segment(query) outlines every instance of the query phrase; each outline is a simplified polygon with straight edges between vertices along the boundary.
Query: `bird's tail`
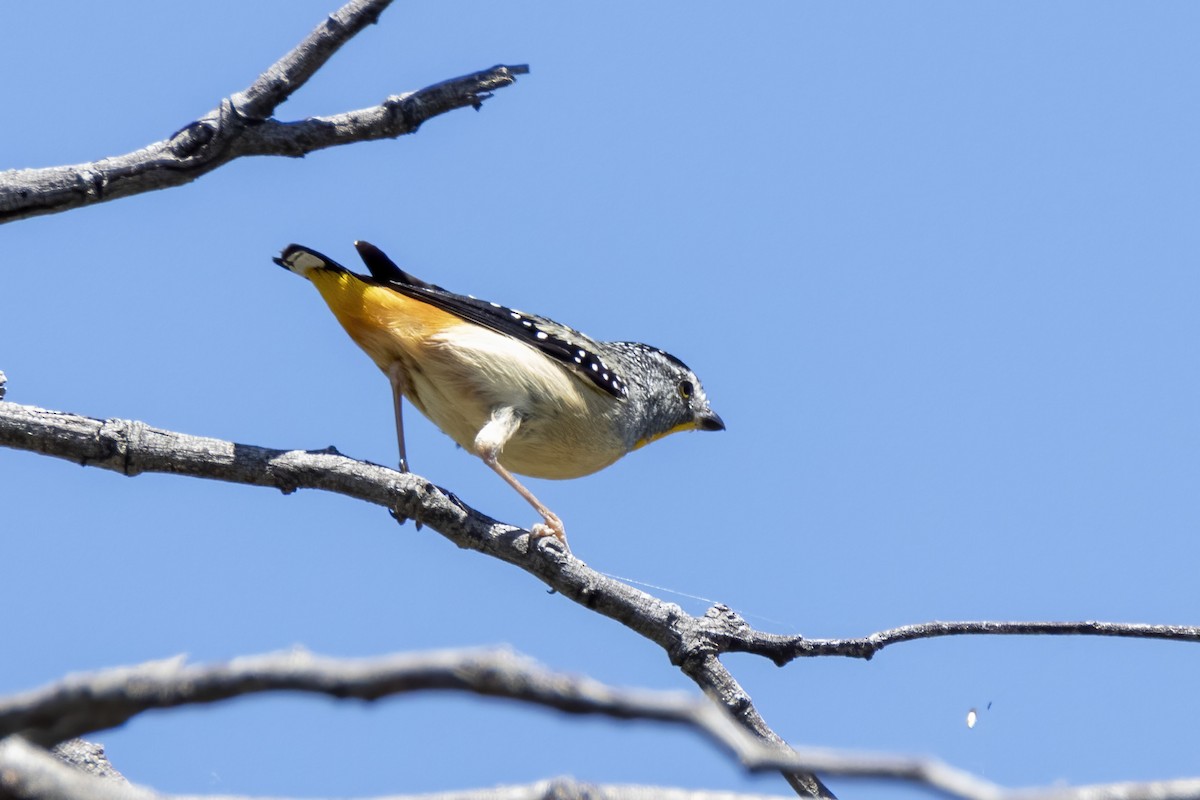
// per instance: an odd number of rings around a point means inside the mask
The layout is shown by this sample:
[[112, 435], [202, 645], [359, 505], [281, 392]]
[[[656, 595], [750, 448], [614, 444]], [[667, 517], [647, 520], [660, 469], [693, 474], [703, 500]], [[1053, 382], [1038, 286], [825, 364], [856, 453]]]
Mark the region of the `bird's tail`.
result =
[[416, 281], [393, 264], [383, 262], [387, 257], [371, 248], [363, 257], [373, 274], [369, 276], [355, 273], [318, 252], [292, 243], [273, 261], [286, 269], [308, 279], [314, 285], [345, 330], [385, 373], [398, 360], [419, 361], [422, 344], [431, 336], [449, 327], [463, 324], [461, 319], [427, 302], [408, 295], [403, 290], [414, 291], [413, 286], [404, 284], [398, 279], [383, 279], [380, 274], [396, 272], [407, 281]]
[[339, 272], [350, 272], [346, 268], [335, 261], [314, 250], [295, 244], [289, 244], [280, 255], [272, 260], [280, 266], [303, 277], [310, 277], [309, 273], [313, 270], [324, 269]]

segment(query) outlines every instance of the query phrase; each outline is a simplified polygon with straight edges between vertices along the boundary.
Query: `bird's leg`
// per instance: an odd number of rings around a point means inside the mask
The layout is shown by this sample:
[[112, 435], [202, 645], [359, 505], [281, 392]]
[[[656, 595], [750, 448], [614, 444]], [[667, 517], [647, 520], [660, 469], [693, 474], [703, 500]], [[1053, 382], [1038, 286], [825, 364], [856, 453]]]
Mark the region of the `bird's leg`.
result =
[[[407, 387], [407, 382], [400, 362], [396, 361], [389, 366], [387, 373], [393, 393], [395, 422], [399, 460], [399, 471], [405, 473], [409, 472], [405, 443], [402, 412], [404, 391]], [[391, 508], [390, 513], [398, 523], [403, 524], [407, 518], [398, 508]], [[418, 520], [414, 520], [417, 531], [421, 529], [422, 523]]]
[[399, 459], [399, 472], [409, 472], [406, 454], [402, 409], [404, 392], [407, 386], [402, 366], [398, 361], [392, 363], [389, 367], [387, 374], [392, 387], [393, 394], [395, 422]]
[[504, 407], [493, 412], [491, 419], [478, 433], [474, 443], [476, 454], [492, 469], [521, 495], [545, 519], [545, 524], [536, 524], [530, 528], [535, 538], [550, 535], [558, 539], [566, 550], [570, 552], [565, 535], [565, 529], [561, 519], [544, 505], [505, 468], [498, 460], [504, 445], [520, 426], [520, 418], [511, 407]]

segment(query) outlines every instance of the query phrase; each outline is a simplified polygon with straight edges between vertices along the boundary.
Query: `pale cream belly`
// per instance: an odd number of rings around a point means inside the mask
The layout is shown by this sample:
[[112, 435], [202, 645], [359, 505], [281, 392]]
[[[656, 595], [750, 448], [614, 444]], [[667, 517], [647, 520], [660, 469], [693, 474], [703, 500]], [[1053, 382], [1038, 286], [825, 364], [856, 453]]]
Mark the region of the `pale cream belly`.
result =
[[501, 450], [499, 462], [514, 473], [540, 478], [565, 479], [591, 474], [615, 462], [629, 450], [624, 441], [612, 432], [611, 416], [616, 413], [616, 400], [526, 345], [489, 331], [476, 329], [466, 338], [457, 330], [453, 344], [427, 349], [420, 363], [411, 365], [407, 376], [410, 388], [408, 398], [419, 410], [463, 448], [475, 454], [475, 438], [497, 408], [513, 407], [523, 421]]

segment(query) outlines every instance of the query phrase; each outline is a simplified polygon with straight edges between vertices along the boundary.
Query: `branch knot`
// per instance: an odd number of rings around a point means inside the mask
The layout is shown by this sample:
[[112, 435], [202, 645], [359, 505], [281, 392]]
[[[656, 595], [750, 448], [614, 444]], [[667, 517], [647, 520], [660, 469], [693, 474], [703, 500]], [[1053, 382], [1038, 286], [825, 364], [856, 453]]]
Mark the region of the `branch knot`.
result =
[[148, 426], [138, 421], [119, 419], [107, 419], [96, 432], [96, 441], [101, 457], [91, 460], [87, 456], [81, 457], [80, 464], [86, 467], [93, 461], [112, 467], [126, 476], [132, 477], [141, 473], [133, 458], [133, 454], [143, 448], [143, 438]]
[[388, 127], [395, 130], [401, 130], [415, 133], [428, 115], [421, 112], [422, 103], [420, 97], [413, 92], [407, 92], [402, 94], [389, 96], [381, 104], [387, 116]]
[[720, 651], [717, 641], [711, 634], [709, 627], [703, 618], [692, 617], [677, 606], [673, 606], [668, 622], [676, 637], [674, 643], [667, 648], [670, 662], [690, 674], [692, 668], [710, 658], [715, 658]]

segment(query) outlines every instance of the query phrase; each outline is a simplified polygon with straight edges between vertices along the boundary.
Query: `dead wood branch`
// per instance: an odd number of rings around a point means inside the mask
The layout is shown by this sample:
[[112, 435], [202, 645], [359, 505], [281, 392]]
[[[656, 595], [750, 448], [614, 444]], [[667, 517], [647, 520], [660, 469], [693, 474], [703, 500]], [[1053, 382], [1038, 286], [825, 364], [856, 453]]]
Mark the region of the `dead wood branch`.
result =
[[[289, 493], [301, 488], [323, 489], [401, 511], [433, 528], [459, 546], [483, 552], [520, 567], [570, 599], [618, 621], [663, 647], [673, 662], [749, 730], [784, 754], [784, 744], [757, 712], [751, 700], [717, 657], [724, 652], [753, 652], [783, 663], [800, 656], [833, 655], [867, 657], [888, 644], [935, 636], [977, 634], [1101, 635], [1200, 641], [1200, 628], [1112, 623], [934, 622], [894, 629], [858, 639], [815, 640], [757, 632], [725, 606], [714, 606], [703, 618], [686, 614], [681, 608], [597, 572], [561, 549], [551, 537], [531, 541], [528, 531], [501, 523], [465, 506], [452, 495], [420, 477], [345, 457], [333, 451], [282, 451], [171, 432], [128, 420], [101, 420], [0, 401], [0, 446], [32, 451], [133, 476], [143, 472], [160, 472], [274, 487]], [[807, 773], [787, 774], [797, 791], [818, 795], [825, 789]], [[823, 765], [831, 773], [846, 774], [836, 762]], [[86, 731], [59, 731], [63, 739]], [[977, 793], [953, 792], [962, 796], [984, 796]]]
[[[552, 672], [519, 655], [502, 649], [433, 652], [356, 660], [321, 658], [300, 650], [238, 659], [222, 664], [189, 666], [180, 658], [74, 676], [38, 690], [0, 701], [0, 798], [72, 800], [91, 797], [147, 800], [167, 797], [121, 781], [90, 776], [37, 747], [33, 742], [53, 743], [66, 734], [90, 732], [121, 724], [145, 710], [213, 702], [266, 691], [304, 691], [343, 699], [374, 700], [415, 691], [450, 690], [511, 699], [577, 714], [599, 714], [621, 719], [644, 719], [680, 725], [701, 733], [749, 768], [899, 780], [965, 800], [1151, 800], [1200, 798], [1200, 779], [1071, 787], [1042, 790], [1008, 790], [934, 759], [804, 748], [796, 750], [775, 747], [751, 735], [715, 705], [677, 693], [615, 689], [588, 678]], [[494, 798], [578, 797], [563, 791], [582, 787], [571, 782], [549, 781], [529, 786], [490, 790]], [[604, 787], [602, 796], [620, 800], [646, 797], [650, 787]], [[663, 790], [681, 798], [713, 798], [715, 794]], [[455, 800], [462, 795], [454, 792], [423, 796], [425, 800]]]
[[497, 89], [515, 83], [515, 75], [528, 73], [527, 65], [500, 65], [391, 97], [371, 108], [289, 122], [273, 119], [274, 110], [307, 81], [343, 45], [378, 18], [392, 0], [353, 0], [324, 20], [304, 40], [264, 72], [253, 83], [170, 136], [133, 152], [82, 164], [0, 172], [0, 223], [53, 213], [146, 192], [186, 184], [241, 156], [299, 156], [331, 146], [395, 137], [414, 132], [428, 119], [458, 108], [478, 108]]

